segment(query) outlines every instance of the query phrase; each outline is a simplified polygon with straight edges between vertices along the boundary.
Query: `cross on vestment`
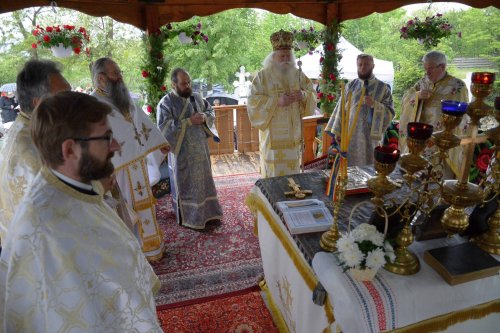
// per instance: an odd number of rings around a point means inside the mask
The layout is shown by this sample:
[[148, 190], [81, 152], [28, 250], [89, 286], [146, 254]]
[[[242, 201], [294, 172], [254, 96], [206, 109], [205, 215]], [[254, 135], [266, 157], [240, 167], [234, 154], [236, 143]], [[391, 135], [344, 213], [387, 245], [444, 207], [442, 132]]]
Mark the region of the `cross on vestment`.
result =
[[309, 190], [301, 190], [299, 185], [290, 177], [291, 178], [287, 178], [288, 180], [288, 186], [294, 190], [283, 193], [288, 196], [295, 196], [295, 198], [300, 199], [304, 199], [307, 195], [311, 195], [313, 191]]

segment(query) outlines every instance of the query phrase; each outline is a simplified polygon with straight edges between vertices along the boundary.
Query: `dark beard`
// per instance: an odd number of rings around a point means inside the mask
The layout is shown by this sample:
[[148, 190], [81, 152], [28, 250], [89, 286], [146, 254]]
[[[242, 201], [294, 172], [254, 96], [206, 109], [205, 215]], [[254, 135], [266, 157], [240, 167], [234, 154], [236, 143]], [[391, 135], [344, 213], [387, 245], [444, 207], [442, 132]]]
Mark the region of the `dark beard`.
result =
[[176, 88], [176, 91], [178, 95], [184, 98], [188, 98], [190, 97], [192, 93], [192, 89], [190, 88], [186, 88], [185, 90], [181, 90]]
[[131, 104], [130, 97], [128, 89], [122, 80], [113, 81], [108, 78], [107, 87], [106, 86], [109, 96], [112, 100], [114, 105], [122, 112], [128, 112]]
[[359, 79], [363, 80], [367, 80], [371, 78], [373, 73], [373, 71], [371, 71], [368, 73], [364, 75], [360, 74], [358, 70], [358, 75]]
[[104, 162], [102, 162], [90, 155], [87, 145], [86, 147], [82, 147], [82, 157], [80, 163], [80, 175], [81, 181], [85, 183], [89, 183], [93, 180], [97, 180], [109, 177], [114, 171], [114, 167], [111, 160], [114, 154], [110, 153], [107, 158]]

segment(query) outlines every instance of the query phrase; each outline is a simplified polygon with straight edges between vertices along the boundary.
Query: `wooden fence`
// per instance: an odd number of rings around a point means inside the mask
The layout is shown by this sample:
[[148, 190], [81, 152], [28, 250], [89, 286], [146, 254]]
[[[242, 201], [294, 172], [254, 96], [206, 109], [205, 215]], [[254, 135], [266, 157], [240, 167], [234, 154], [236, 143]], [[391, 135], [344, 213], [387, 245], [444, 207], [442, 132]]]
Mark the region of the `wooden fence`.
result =
[[[214, 106], [216, 117], [216, 125], [220, 139], [220, 143], [216, 143], [209, 139], [209, 147], [212, 155], [229, 154], [236, 152], [242, 153], [259, 151], [259, 131], [250, 124], [246, 105], [233, 105], [229, 106]], [[318, 146], [322, 147], [321, 153], [325, 154], [330, 144], [330, 140], [327, 135], [323, 135], [320, 139], [316, 138], [318, 126], [321, 126], [321, 134], [328, 119], [318, 114], [318, 116], [304, 117], [304, 142], [305, 146], [304, 153], [304, 164], [314, 159], [317, 155]]]

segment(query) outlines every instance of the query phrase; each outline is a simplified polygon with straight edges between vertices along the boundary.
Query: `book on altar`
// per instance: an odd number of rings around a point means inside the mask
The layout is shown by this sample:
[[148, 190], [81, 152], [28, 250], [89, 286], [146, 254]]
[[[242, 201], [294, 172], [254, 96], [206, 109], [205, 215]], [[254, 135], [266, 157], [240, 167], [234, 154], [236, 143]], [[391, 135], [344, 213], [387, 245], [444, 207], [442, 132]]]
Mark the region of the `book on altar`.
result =
[[[367, 185], [367, 182], [372, 176], [362, 169], [356, 166], [352, 166], [347, 168], [348, 178], [347, 180], [346, 195], [350, 195], [370, 192]], [[328, 178], [330, 177], [331, 169], [323, 170], [324, 175]]]
[[499, 274], [500, 272], [500, 263], [492, 256], [471, 242], [467, 242], [458, 245], [448, 246], [427, 250], [424, 253], [424, 261], [438, 273], [448, 284], [453, 285], [459, 284]]
[[317, 199], [305, 199], [307, 200], [284, 201], [277, 202], [278, 209], [282, 212], [284, 220], [291, 234], [300, 234], [324, 231], [328, 230], [333, 223], [333, 217], [323, 202]]

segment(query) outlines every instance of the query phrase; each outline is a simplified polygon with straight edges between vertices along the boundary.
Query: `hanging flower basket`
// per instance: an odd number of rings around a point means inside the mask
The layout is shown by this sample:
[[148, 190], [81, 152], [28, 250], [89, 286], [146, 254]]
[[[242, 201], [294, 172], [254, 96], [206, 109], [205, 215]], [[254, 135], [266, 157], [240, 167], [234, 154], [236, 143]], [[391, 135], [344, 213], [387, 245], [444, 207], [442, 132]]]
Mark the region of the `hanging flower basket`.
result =
[[[71, 55], [71, 51], [77, 55], [83, 51], [88, 55], [90, 55], [90, 49], [86, 46], [90, 42], [90, 38], [85, 28], [81, 27], [77, 28], [71, 25], [53, 26], [48, 26], [44, 28], [37, 25], [35, 29], [31, 32], [38, 42], [32, 44], [32, 48], [36, 48], [40, 47], [44, 48], [51, 49], [54, 55], [58, 57], [66, 57]], [[63, 53], [59, 50], [53, 50], [64, 48], [70, 50]]]
[[306, 49], [311, 55], [317, 46], [322, 43], [323, 37], [322, 32], [315, 30], [312, 26], [308, 29], [294, 30], [293, 32], [295, 45], [294, 46], [295, 50], [297, 51]]
[[71, 56], [71, 55], [73, 51], [71, 48], [67, 47], [66, 47], [61, 43], [56, 46], [52, 46], [51, 49], [52, 52], [55, 57], [64, 58]]
[[446, 38], [451, 35], [453, 27], [443, 15], [439, 13], [433, 16], [427, 17], [423, 20], [422, 20], [417, 17], [406, 22], [400, 30], [400, 38], [405, 39], [414, 39], [416, 40], [427, 49], [438, 46], [442, 38]]

